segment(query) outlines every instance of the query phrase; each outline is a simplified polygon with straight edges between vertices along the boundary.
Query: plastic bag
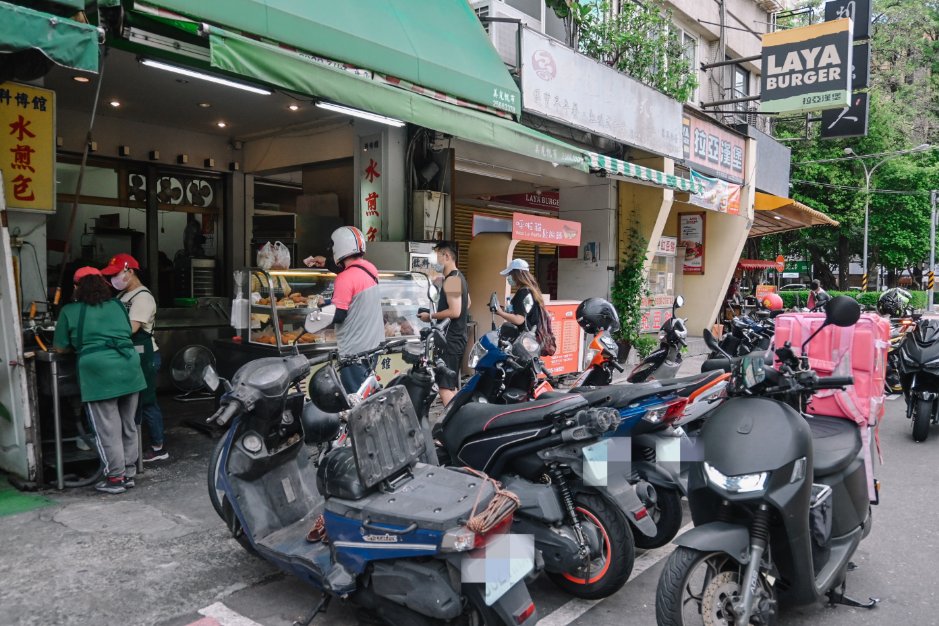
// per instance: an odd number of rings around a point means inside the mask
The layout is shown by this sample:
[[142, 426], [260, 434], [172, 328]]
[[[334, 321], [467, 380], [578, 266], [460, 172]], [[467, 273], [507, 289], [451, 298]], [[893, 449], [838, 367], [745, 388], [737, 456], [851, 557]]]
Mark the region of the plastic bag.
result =
[[290, 252], [286, 245], [279, 241], [276, 241], [273, 246], [273, 267], [277, 269], [289, 269], [291, 266], [291, 259]]
[[260, 249], [257, 256], [257, 266], [266, 271], [271, 269], [274, 263], [275, 258], [274, 251], [274, 245], [270, 242], [266, 242]]

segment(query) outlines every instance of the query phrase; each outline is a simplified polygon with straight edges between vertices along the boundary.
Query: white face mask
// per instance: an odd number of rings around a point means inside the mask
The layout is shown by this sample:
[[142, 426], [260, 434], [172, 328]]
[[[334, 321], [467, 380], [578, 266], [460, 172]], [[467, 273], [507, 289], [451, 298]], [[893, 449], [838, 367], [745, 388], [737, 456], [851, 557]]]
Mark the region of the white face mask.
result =
[[444, 265], [440, 261], [438, 254], [436, 252], [432, 252], [429, 257], [429, 262], [431, 267], [435, 272], [440, 273], [444, 271]]
[[506, 277], [506, 280], [510, 288], [512, 288], [516, 285], [514, 278], [510, 275]]
[[122, 291], [126, 289], [129, 283], [129, 279], [127, 270], [123, 270], [111, 278], [111, 283], [113, 287], [119, 291]]

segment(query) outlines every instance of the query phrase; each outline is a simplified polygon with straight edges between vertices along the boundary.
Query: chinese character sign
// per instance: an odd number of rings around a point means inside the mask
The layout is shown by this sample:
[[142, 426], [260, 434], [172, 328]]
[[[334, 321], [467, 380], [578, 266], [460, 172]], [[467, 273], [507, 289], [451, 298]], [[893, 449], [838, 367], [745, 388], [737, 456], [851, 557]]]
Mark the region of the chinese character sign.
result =
[[522, 213], [512, 213], [512, 239], [519, 240], [548, 243], [565, 246], [580, 246], [581, 223]]
[[743, 183], [744, 175], [746, 139], [712, 122], [685, 113], [683, 117], [683, 128], [682, 135], [684, 160], [688, 166], [698, 166], [718, 175], [723, 179], [735, 183]]
[[382, 237], [382, 213], [385, 207], [382, 180], [384, 171], [382, 155], [381, 134], [375, 134], [360, 138], [359, 170], [358, 174], [360, 190], [360, 209], [361, 229], [368, 242], [379, 241]]
[[0, 171], [3, 177], [7, 208], [46, 211], [55, 211], [55, 95], [53, 91], [10, 82], [0, 83]]

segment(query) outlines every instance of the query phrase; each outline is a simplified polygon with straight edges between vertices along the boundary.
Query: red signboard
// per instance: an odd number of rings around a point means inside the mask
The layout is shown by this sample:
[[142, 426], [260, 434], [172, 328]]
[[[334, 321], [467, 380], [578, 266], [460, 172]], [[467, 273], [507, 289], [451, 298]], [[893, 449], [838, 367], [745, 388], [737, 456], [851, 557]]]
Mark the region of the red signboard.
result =
[[640, 333], [657, 332], [666, 321], [672, 317], [672, 309], [667, 309], [646, 308], [642, 310], [642, 315], [640, 323]]
[[580, 223], [552, 218], [522, 213], [512, 213], [512, 239], [568, 246], [580, 246], [581, 227]]
[[581, 350], [583, 343], [583, 331], [576, 321], [576, 309], [580, 303], [554, 303], [548, 302], [544, 305], [551, 319], [552, 329], [556, 338], [557, 346], [556, 355], [549, 357], [542, 357], [545, 367], [553, 376], [581, 371]]
[[499, 195], [493, 196], [481, 196], [480, 198], [488, 202], [540, 210], [545, 210], [557, 212], [559, 209], [559, 200], [560, 196], [559, 191], [540, 191], [542, 192]]

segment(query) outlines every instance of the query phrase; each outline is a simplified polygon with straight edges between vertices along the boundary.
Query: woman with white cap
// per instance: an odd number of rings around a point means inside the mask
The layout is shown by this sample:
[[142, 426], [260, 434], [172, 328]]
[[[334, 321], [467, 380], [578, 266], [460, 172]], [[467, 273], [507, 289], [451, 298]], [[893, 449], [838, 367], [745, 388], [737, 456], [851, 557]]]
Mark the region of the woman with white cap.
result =
[[542, 294], [534, 278], [529, 271], [529, 264], [523, 259], [515, 258], [500, 274], [505, 276], [510, 288], [517, 288], [506, 309], [497, 307], [494, 313], [508, 322], [517, 325], [520, 330], [534, 331], [541, 322], [541, 312], [544, 302]]

